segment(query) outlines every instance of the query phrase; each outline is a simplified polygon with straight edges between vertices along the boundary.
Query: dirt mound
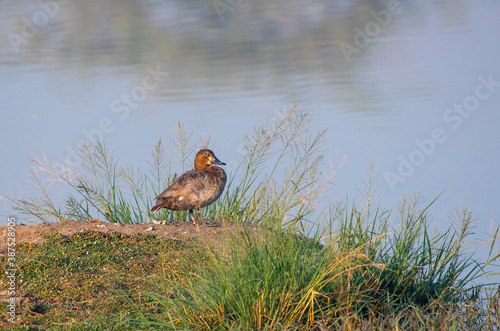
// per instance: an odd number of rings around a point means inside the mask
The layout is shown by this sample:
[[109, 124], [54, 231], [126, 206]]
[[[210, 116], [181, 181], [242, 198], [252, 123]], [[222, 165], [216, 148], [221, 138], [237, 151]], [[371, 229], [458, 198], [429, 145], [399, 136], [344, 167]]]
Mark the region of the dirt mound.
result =
[[[58, 233], [64, 236], [71, 236], [75, 234], [89, 231], [105, 233], [107, 234], [117, 232], [123, 233], [129, 236], [133, 236], [142, 233], [149, 233], [157, 236], [174, 240], [185, 241], [194, 240], [208, 245], [215, 250], [219, 250], [224, 237], [228, 235], [235, 234], [245, 228], [251, 231], [257, 231], [257, 226], [246, 223], [238, 225], [232, 222], [205, 221], [197, 225], [188, 222], [170, 221], [158, 222], [143, 224], [122, 224], [102, 222], [98, 219], [93, 219], [86, 222], [76, 221], [68, 221], [30, 225], [19, 224], [15, 226], [15, 241], [16, 245], [23, 243], [38, 244], [42, 243], [45, 236]], [[1, 226], [0, 230], [3, 240], [0, 240], [0, 255], [4, 255], [7, 250], [7, 240], [8, 226]]]

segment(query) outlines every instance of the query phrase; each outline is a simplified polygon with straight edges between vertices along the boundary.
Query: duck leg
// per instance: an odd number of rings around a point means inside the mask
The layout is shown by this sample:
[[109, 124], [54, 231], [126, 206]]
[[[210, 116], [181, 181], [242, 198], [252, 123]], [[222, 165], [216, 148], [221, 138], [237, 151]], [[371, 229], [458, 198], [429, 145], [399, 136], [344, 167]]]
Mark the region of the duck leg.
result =
[[200, 221], [200, 216], [198, 210], [189, 209], [189, 217], [193, 223], [194, 224], [198, 224], [199, 219]]

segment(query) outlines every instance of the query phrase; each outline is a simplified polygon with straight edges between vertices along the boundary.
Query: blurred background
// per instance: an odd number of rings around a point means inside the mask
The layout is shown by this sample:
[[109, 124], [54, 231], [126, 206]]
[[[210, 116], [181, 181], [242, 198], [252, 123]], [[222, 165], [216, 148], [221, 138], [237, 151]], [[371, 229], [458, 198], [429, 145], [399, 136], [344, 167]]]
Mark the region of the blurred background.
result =
[[[217, 156], [230, 167], [242, 160], [244, 134], [253, 134], [254, 127], [278, 118], [295, 104], [300, 111], [310, 111], [314, 130], [327, 127], [325, 171], [342, 166], [332, 181], [327, 197], [330, 202], [360, 198], [370, 165], [379, 184], [375, 200], [388, 209], [393, 207], [402, 196], [418, 192], [429, 202], [446, 190], [431, 209], [437, 227], [449, 225], [456, 209], [467, 207], [479, 219], [474, 238], [486, 240], [500, 219], [500, 42], [500, 0], [423, 0], [403, 1], [349, 0], [289, 1], [211, 0], [175, 1], [142, 0], [132, 1], [110, 0], [13, 1], [1, 0], [0, 5], [0, 119], [1, 153], [0, 192], [8, 196], [25, 198], [36, 193], [29, 181], [30, 158], [45, 156], [50, 163], [64, 157], [75, 163], [73, 153], [83, 141], [101, 138], [123, 165], [145, 167], [156, 142], [161, 137], [166, 140], [179, 121], [198, 139], [208, 135], [215, 143]], [[8, 202], [2, 202], [5, 215], [16, 215]], [[0, 225], [8, 223], [5, 216]]]

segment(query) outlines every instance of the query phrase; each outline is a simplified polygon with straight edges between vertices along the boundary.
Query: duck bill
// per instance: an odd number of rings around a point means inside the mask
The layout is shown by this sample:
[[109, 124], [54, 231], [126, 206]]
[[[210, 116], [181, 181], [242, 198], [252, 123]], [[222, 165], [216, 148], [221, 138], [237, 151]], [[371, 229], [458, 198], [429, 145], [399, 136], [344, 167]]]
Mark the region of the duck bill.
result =
[[215, 157], [213, 159], [212, 157], [211, 164], [216, 165], [227, 165], [223, 162], [222, 162]]

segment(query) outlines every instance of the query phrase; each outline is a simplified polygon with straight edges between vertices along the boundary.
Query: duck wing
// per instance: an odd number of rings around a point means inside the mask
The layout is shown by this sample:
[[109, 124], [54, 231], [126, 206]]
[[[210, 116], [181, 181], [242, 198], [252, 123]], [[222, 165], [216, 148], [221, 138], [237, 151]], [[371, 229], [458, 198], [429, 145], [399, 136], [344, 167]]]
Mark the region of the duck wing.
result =
[[190, 170], [179, 177], [166, 189], [159, 195], [158, 195], [157, 199], [170, 197], [177, 196], [184, 196], [189, 194], [194, 190], [198, 190], [202, 188], [204, 181], [206, 181], [207, 176], [206, 172], [193, 170]]
[[205, 189], [207, 178], [207, 173], [202, 171], [190, 170], [179, 177], [166, 189], [159, 195], [158, 194], [156, 205], [150, 210], [153, 212], [162, 208], [166, 208], [172, 210], [181, 210], [198, 209], [202, 206], [203, 200], [203, 193]]

